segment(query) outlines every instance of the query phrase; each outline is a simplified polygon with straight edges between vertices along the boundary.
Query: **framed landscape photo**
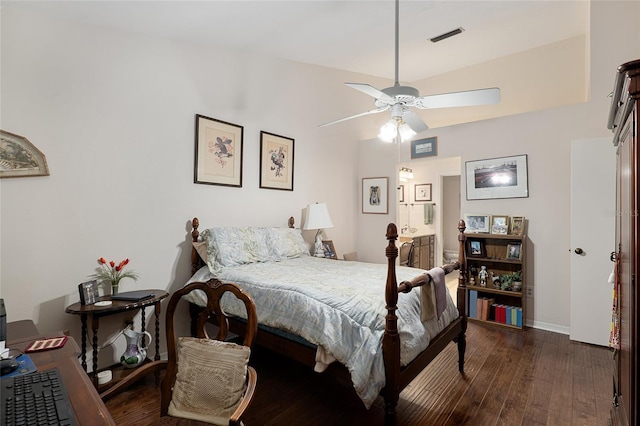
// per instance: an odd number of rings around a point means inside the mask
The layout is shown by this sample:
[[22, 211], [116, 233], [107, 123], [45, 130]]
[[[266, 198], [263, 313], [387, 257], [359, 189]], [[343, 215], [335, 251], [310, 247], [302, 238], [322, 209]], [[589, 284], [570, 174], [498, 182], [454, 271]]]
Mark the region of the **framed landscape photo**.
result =
[[426, 139], [415, 140], [411, 142], [411, 159], [420, 158], [433, 156], [437, 156], [437, 137], [424, 138]]
[[419, 202], [432, 201], [432, 184], [415, 184], [414, 187], [414, 201]]
[[362, 214], [388, 214], [388, 177], [376, 177], [374, 178], [362, 178]]
[[472, 214], [465, 214], [465, 220], [466, 228], [465, 232], [470, 233], [489, 233], [490, 227], [490, 215]]
[[525, 217], [521, 216], [512, 216], [510, 222], [510, 230], [509, 234], [514, 235], [516, 235], [520, 236], [524, 234], [525, 221]]
[[262, 188], [293, 191], [294, 173], [294, 139], [262, 131], [260, 133], [260, 178], [259, 187]]
[[242, 187], [243, 127], [238, 125], [196, 114], [195, 160], [194, 183], [239, 187]]
[[467, 242], [467, 255], [471, 257], [486, 257], [486, 250], [483, 240], [469, 239]]
[[332, 240], [323, 240], [322, 243], [325, 258], [336, 259], [337, 259], [337, 256], [335, 248]]
[[521, 250], [522, 246], [522, 242], [510, 242], [507, 246], [507, 254], [506, 259], [511, 260], [521, 260], [522, 256]]
[[519, 155], [519, 156], [495, 158], [491, 159], [470, 161], [466, 161], [466, 182], [467, 200], [507, 198], [524, 198], [529, 196], [528, 189], [527, 155]]
[[491, 234], [498, 234], [507, 235], [509, 230], [509, 216], [497, 215], [491, 215]]

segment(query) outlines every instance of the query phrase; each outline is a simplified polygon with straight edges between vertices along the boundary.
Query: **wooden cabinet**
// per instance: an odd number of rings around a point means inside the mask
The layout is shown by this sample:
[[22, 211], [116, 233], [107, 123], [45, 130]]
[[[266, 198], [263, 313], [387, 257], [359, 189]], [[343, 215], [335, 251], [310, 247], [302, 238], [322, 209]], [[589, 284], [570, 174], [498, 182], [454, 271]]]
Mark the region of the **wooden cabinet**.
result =
[[[469, 280], [466, 290], [468, 304], [466, 308], [469, 320], [522, 330], [525, 324], [526, 314], [526, 236], [466, 233], [465, 263]], [[516, 278], [520, 278], [519, 285]]]
[[639, 221], [638, 190], [640, 183], [639, 175], [640, 157], [638, 146], [638, 133], [640, 89], [640, 59], [619, 66], [616, 77], [608, 126], [614, 133], [613, 144], [617, 146], [616, 233], [616, 280], [619, 334], [619, 348], [614, 351], [613, 404], [611, 411], [611, 425], [636, 425], [640, 420], [638, 416], [638, 325], [638, 307], [639, 297], [636, 280], [638, 264], [640, 259], [638, 243]]
[[434, 256], [435, 252], [435, 235], [424, 235], [413, 237], [414, 246], [413, 253], [413, 261], [412, 266], [418, 268], [428, 270], [432, 269], [435, 265], [435, 260]]

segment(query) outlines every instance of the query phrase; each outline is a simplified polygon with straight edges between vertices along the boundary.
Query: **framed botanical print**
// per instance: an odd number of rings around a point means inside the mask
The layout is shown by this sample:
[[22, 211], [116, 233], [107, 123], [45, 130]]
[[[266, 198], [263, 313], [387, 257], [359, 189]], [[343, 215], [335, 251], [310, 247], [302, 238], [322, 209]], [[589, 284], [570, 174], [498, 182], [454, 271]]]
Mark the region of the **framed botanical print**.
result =
[[293, 191], [294, 165], [294, 139], [262, 131], [260, 133], [260, 180], [259, 187], [261, 188]]
[[414, 201], [419, 202], [432, 201], [432, 184], [415, 184], [414, 187]]
[[228, 186], [242, 187], [243, 127], [238, 125], [196, 114], [195, 168], [194, 183]]
[[388, 177], [378, 177], [374, 178], [362, 178], [362, 214], [388, 214]]

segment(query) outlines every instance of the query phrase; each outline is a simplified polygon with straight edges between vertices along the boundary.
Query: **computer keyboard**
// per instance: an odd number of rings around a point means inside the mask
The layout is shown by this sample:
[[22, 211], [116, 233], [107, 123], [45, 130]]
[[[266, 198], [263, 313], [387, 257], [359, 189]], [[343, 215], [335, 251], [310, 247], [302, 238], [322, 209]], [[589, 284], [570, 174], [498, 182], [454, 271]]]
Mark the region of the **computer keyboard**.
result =
[[70, 402], [59, 371], [56, 367], [48, 370], [1, 379], [0, 396], [2, 400], [1, 425], [13, 426], [26, 425], [65, 425], [72, 426], [77, 424]]

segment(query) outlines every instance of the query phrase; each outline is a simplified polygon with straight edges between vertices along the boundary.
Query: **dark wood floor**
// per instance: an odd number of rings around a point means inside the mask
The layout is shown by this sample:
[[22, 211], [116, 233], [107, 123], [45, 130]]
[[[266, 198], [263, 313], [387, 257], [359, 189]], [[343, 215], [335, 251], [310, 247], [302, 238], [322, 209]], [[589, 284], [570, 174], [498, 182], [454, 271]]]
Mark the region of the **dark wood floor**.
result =
[[[397, 425], [586, 425], [606, 425], [611, 401], [612, 353], [606, 348], [571, 342], [568, 336], [535, 329], [527, 329], [523, 332], [483, 326], [471, 322], [467, 334], [468, 342], [464, 377], [457, 371], [457, 349], [452, 343], [401, 393], [398, 411]], [[247, 425], [383, 425], [383, 402], [381, 398], [367, 411], [349, 386], [323, 374], [318, 374], [267, 351], [255, 347], [252, 362], [258, 373], [257, 390], [246, 421]], [[108, 401], [107, 405], [118, 425], [152, 425], [158, 420], [159, 392], [152, 377], [147, 381]]]

